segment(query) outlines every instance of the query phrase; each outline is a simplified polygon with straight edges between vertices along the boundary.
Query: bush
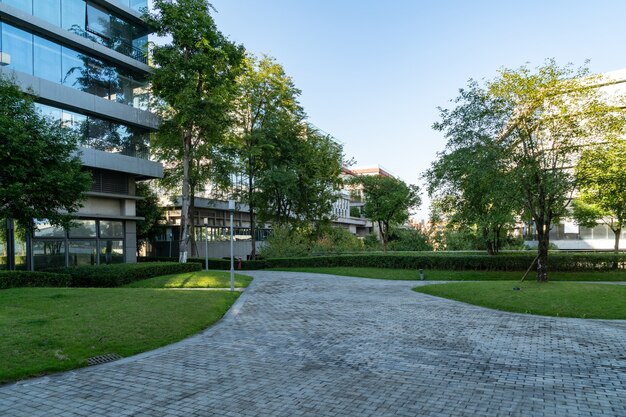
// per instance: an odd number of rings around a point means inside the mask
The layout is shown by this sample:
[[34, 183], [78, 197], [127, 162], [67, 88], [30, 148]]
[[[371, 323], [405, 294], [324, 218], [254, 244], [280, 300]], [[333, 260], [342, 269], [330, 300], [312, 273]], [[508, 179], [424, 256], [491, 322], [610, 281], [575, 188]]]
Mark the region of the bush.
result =
[[160, 262], [158, 263], [113, 264], [115, 265], [83, 266], [55, 269], [56, 271], [68, 274], [71, 278], [69, 286], [76, 287], [118, 287], [132, 282], [157, 276], [188, 272], [200, 271], [202, 267], [198, 262], [190, 262], [185, 264], [170, 262]]
[[381, 251], [383, 250], [383, 246], [377, 235], [375, 233], [371, 233], [367, 235], [366, 235], [363, 241], [366, 250], [371, 251]]
[[338, 227], [330, 227], [322, 232], [322, 233], [318, 240], [313, 243], [312, 253], [317, 254], [342, 253], [348, 252], [363, 251], [364, 249], [364, 245], [362, 241], [351, 233], [346, 229]]
[[428, 238], [421, 232], [415, 229], [395, 229], [391, 231], [388, 246], [388, 250], [393, 251], [432, 251], [433, 247], [428, 242]]
[[309, 237], [301, 231], [297, 230], [290, 230], [285, 227], [275, 227], [267, 238], [266, 243], [260, 250], [260, 255], [266, 258], [279, 257], [301, 257], [309, 255], [311, 251], [311, 245]]
[[67, 274], [43, 272], [23, 271], [0, 271], [0, 289], [14, 288], [19, 287], [65, 287], [70, 286], [71, 281], [71, 277]]

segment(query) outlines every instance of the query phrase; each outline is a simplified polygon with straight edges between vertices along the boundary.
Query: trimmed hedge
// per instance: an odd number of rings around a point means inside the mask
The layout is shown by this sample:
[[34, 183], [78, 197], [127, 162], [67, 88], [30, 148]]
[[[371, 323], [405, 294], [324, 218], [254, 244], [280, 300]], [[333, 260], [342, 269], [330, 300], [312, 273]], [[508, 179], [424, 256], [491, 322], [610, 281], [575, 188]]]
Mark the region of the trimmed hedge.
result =
[[[452, 253], [447, 254], [422, 252], [414, 254], [373, 254], [322, 256], [299, 258], [267, 259], [242, 262], [242, 269], [251, 270], [272, 268], [305, 267], [369, 267], [397, 269], [475, 270], [496, 271], [524, 271], [529, 267], [536, 256], [536, 252], [522, 252], [492, 256], [484, 254]], [[549, 270], [565, 272], [610, 270], [616, 266], [621, 269], [626, 269], [626, 253], [603, 253], [555, 252], [549, 254]], [[209, 259], [209, 269], [228, 270], [230, 266], [230, 260], [214, 259]], [[146, 258], [139, 258], [139, 262], [173, 261], [173, 258]], [[198, 258], [190, 258], [187, 262], [204, 265], [204, 259]], [[237, 268], [237, 260], [234, 267]]]
[[70, 286], [75, 287], [118, 287], [136, 281], [158, 276], [189, 272], [194, 272], [202, 269], [198, 263], [189, 263], [183, 264], [170, 262], [166, 263], [116, 264], [110, 265], [91, 266], [91, 265], [57, 269], [53, 270], [70, 275]]
[[68, 274], [34, 271], [0, 271], [0, 289], [23, 287], [69, 287], [71, 282], [71, 276]]

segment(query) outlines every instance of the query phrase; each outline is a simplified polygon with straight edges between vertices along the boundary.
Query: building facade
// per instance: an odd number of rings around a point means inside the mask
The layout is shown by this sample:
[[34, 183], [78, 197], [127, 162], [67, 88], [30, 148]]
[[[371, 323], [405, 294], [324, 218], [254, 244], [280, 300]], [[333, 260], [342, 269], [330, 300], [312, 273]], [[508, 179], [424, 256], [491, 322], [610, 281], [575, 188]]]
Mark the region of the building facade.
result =
[[163, 177], [162, 164], [150, 160], [149, 136], [158, 126], [158, 118], [150, 112], [150, 91], [148, 83], [147, 47], [149, 28], [142, 20], [140, 11], [147, 7], [147, 0], [0, 0], [0, 70], [3, 76], [13, 78], [24, 91], [31, 91], [36, 97], [37, 107], [41, 113], [64, 124], [80, 137], [80, 154], [84, 168], [93, 174], [93, 183], [77, 215], [76, 226], [69, 231], [53, 227], [43, 219], [36, 219], [37, 230], [33, 236], [27, 236], [19, 230], [14, 230], [11, 220], [2, 221], [7, 226], [0, 243], [0, 268], [14, 263], [17, 268], [37, 269], [51, 266], [135, 262], [137, 250], [136, 225], [137, 220], [135, 186], [137, 181]]

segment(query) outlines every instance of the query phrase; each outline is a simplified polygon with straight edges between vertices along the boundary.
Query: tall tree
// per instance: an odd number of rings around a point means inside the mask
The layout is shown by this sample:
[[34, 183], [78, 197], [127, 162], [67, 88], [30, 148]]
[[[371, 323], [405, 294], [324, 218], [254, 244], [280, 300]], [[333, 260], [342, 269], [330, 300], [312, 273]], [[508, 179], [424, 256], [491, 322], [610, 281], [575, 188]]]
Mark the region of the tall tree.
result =
[[497, 139], [506, 154], [505, 163], [509, 168], [518, 194], [527, 212], [534, 222], [538, 241], [537, 266], [537, 281], [544, 282], [548, 280], [548, 256], [549, 232], [554, 222], [566, 214], [575, 185], [572, 167], [580, 149], [594, 138], [604, 138], [620, 134], [623, 130], [623, 114], [619, 108], [608, 103], [598, 88], [601, 81], [598, 77], [590, 77], [586, 67], [575, 69], [570, 65], [560, 67], [551, 59], [534, 71], [524, 67], [514, 70], [505, 69], [500, 71], [500, 76], [487, 84], [487, 90], [497, 104], [496, 113], [505, 115], [507, 122]]
[[408, 220], [409, 216], [409, 211], [419, 206], [421, 202], [419, 194], [419, 188], [414, 185], [408, 185], [402, 181], [391, 177], [379, 176], [359, 176], [354, 179], [354, 182], [362, 185], [365, 203], [363, 208], [365, 216], [378, 224], [379, 229], [383, 243], [384, 252], [387, 252], [390, 231], [393, 226], [401, 224]]
[[149, 183], [145, 182], [138, 182], [136, 186], [136, 196], [143, 198], [137, 201], [136, 206], [136, 215], [145, 219], [137, 222], [137, 251], [139, 252], [147, 240], [155, 238], [162, 229], [162, 227], [159, 222], [163, 217], [165, 210], [159, 203], [158, 195], [151, 187]]
[[622, 229], [626, 221], [626, 143], [623, 139], [609, 138], [605, 142], [591, 147], [582, 151], [580, 160], [576, 166], [575, 173], [579, 195], [574, 201], [574, 216], [578, 223], [587, 227], [594, 227], [600, 223], [607, 225], [614, 232], [614, 250], [616, 254], [619, 250], [619, 243]]
[[331, 139], [310, 126], [303, 130], [301, 123], [291, 125], [296, 134], [281, 135], [279, 143], [274, 147], [275, 151], [267, 162], [268, 168], [262, 172], [258, 178], [256, 200], [255, 204], [258, 208], [258, 214], [261, 221], [270, 221], [275, 224], [296, 226], [316, 222], [323, 222], [330, 219], [333, 204], [336, 200], [341, 183], [340, 175], [341, 171], [342, 147]]
[[181, 222], [181, 233], [179, 260], [185, 263], [189, 252], [193, 227], [192, 205], [195, 188], [206, 180], [211, 170], [202, 169], [213, 161], [215, 145], [223, 141], [224, 135], [231, 123], [230, 115], [236, 91], [235, 82], [243, 57], [243, 47], [235, 45], [219, 32], [211, 15], [211, 6], [204, 0], [155, 0], [152, 14], [146, 16], [147, 21], [157, 29], [157, 35], [172, 39], [169, 44], [153, 46], [152, 59], [156, 67], [151, 78], [152, 90], [157, 101], [157, 108], [164, 121], [155, 141], [155, 150], [172, 173], [171, 177], [180, 179], [182, 195]]
[[0, 158], [0, 218], [12, 218], [27, 231], [32, 231], [34, 219], [46, 219], [54, 225], [68, 226], [74, 213], [81, 207], [82, 194], [91, 187], [91, 175], [81, 170], [81, 162], [77, 152], [77, 137], [57, 121], [48, 120], [36, 111], [32, 97], [24, 93], [11, 81], [0, 77]]
[[451, 225], [458, 226], [476, 227], [481, 235], [488, 254], [496, 254], [500, 247], [500, 238], [505, 229], [515, 223], [514, 214], [519, 211], [515, 204], [515, 197], [511, 192], [511, 179], [501, 154], [502, 150], [495, 141], [504, 124], [504, 119], [501, 114], [495, 112], [498, 108], [484, 89], [480, 88], [476, 82], [471, 80], [467, 89], [461, 89], [459, 97], [454, 100], [456, 106], [453, 110], [440, 109], [441, 121], [432, 125], [435, 130], [443, 131], [448, 140], [445, 151], [441, 153], [425, 176], [429, 183], [428, 188], [429, 195], [435, 199]]
[[259, 177], [268, 168], [269, 162], [277, 151], [277, 146], [286, 136], [291, 137], [298, 135], [297, 125], [303, 121], [304, 113], [297, 100], [301, 92], [295, 86], [291, 78], [286, 75], [283, 68], [270, 57], [255, 58], [249, 55], [244, 61], [242, 73], [238, 80], [238, 97], [234, 113], [237, 123], [231, 134], [231, 147], [237, 156], [238, 170], [245, 182], [245, 186], [241, 188], [243, 201], [249, 204], [251, 236], [251, 260], [256, 257], [257, 198]]

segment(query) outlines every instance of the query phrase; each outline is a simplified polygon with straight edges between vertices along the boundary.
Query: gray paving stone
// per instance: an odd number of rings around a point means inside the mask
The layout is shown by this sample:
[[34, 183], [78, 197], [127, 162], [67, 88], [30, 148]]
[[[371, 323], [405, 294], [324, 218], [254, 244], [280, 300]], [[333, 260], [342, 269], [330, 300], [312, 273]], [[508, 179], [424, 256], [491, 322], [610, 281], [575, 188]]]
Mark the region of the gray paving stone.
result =
[[0, 415], [204, 416], [360, 416], [626, 416], [626, 321], [580, 320], [503, 313], [412, 292], [419, 282], [385, 281], [282, 272], [254, 271], [255, 280], [221, 322], [207, 331], [174, 345], [111, 363], [0, 387]]

